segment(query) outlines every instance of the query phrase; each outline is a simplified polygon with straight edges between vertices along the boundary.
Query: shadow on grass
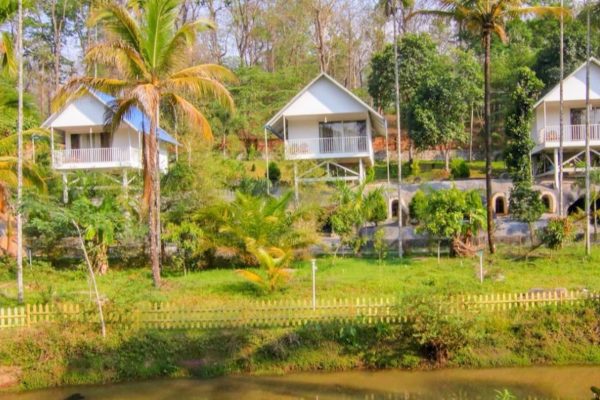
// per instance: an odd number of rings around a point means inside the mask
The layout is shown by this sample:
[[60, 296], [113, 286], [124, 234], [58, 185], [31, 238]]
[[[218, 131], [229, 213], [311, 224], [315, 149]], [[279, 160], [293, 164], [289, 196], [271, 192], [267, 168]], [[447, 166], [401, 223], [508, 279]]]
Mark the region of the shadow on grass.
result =
[[230, 294], [241, 295], [256, 298], [265, 295], [265, 292], [261, 288], [254, 284], [250, 282], [244, 281], [236, 282], [223, 284], [219, 286], [219, 290], [225, 294]]

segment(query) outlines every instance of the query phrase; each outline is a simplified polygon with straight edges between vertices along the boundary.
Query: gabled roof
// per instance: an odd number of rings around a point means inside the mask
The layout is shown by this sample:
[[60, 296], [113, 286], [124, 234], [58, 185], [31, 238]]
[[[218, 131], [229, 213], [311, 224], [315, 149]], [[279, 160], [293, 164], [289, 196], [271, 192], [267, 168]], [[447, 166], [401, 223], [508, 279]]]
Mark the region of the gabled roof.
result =
[[[142, 132], [149, 135], [150, 123], [149, 117], [136, 107], [132, 107], [129, 113], [124, 117], [123, 121], [133, 129], [138, 132]], [[116, 98], [106, 93], [94, 90], [88, 89], [88, 92], [96, 99], [106, 107], [112, 109], [113, 105], [115, 104]], [[178, 145], [177, 140], [170, 135], [163, 129], [159, 127], [157, 132], [159, 140], [171, 144]], [[42, 125], [42, 126], [47, 128], [54, 119], [64, 111], [64, 107], [60, 110], [51, 115]], [[70, 99], [69, 103], [75, 101]]]
[[[533, 107], [536, 108], [545, 101], [558, 101], [559, 95], [559, 90], [560, 83], [558, 83], [535, 103]], [[565, 88], [570, 81], [574, 80], [576, 75], [585, 68], [587, 63], [585, 61], [571, 73], [563, 79], [563, 88]], [[600, 60], [596, 59], [594, 56], [589, 59], [591, 67], [592, 65], [600, 69]], [[585, 99], [585, 89], [581, 95], [581, 99]], [[594, 88], [590, 87], [590, 92], [593, 92]], [[591, 78], [591, 85], [593, 84], [593, 80]], [[568, 100], [565, 95], [564, 99]], [[597, 89], [600, 90], [600, 88]]]
[[[368, 112], [373, 126], [376, 131], [381, 134], [385, 134], [385, 120], [379, 113], [357, 96], [325, 72], [322, 72], [297, 94], [276, 114], [269, 120], [265, 126], [265, 128], [278, 136], [282, 137], [283, 125], [283, 117], [286, 116], [286, 112], [292, 108], [299, 99], [309, 92], [310, 89], [323, 79], [332, 84], [354, 102]], [[307, 116], [312, 114], [306, 113]]]

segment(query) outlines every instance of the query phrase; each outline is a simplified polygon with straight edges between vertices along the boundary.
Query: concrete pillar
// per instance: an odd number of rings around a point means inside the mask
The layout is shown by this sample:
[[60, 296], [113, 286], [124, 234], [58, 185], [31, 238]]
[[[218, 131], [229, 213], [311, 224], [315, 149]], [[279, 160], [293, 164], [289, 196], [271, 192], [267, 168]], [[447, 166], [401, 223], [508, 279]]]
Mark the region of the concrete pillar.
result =
[[556, 148], [555, 147], [553, 156], [554, 170], [554, 183], [555, 189], [559, 189], [559, 165], [558, 148]]
[[68, 194], [68, 183], [67, 174], [65, 173], [62, 174], [63, 188], [63, 203], [67, 204], [68, 202], [69, 197]]
[[299, 184], [298, 179], [297, 162], [294, 162], [293, 166], [294, 180], [294, 195], [296, 206], [300, 205], [299, 204]]
[[359, 182], [362, 183], [364, 182], [365, 178], [365, 174], [363, 160], [361, 157], [359, 160]]
[[128, 198], [128, 185], [129, 185], [127, 169], [123, 169], [122, 180], [122, 184], [125, 198]]

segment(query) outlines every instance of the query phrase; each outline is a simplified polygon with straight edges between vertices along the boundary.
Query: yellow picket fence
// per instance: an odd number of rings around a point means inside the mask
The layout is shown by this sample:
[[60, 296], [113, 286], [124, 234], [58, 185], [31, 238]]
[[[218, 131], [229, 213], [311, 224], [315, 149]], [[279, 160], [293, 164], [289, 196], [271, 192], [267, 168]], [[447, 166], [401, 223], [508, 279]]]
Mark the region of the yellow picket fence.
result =
[[[371, 299], [361, 298], [359, 299], [332, 299], [318, 301], [314, 307], [309, 301], [299, 300], [259, 301], [217, 306], [195, 306], [172, 303], [144, 303], [129, 307], [120, 307], [108, 304], [103, 307], [107, 325], [159, 329], [200, 329], [242, 327], [284, 327], [305, 325], [311, 323], [339, 321], [365, 324], [406, 322], [414, 302], [387, 298]], [[581, 291], [557, 291], [526, 293], [508, 293], [453, 296], [449, 298], [429, 298], [421, 301], [438, 305], [449, 313], [492, 312], [508, 311], [517, 308], [528, 309], [541, 306], [569, 304], [578, 304], [591, 301], [600, 301], [600, 294]], [[65, 303], [0, 308], [0, 329], [29, 326], [42, 323], [65, 322], [98, 323], [98, 313], [94, 304], [84, 305]]]

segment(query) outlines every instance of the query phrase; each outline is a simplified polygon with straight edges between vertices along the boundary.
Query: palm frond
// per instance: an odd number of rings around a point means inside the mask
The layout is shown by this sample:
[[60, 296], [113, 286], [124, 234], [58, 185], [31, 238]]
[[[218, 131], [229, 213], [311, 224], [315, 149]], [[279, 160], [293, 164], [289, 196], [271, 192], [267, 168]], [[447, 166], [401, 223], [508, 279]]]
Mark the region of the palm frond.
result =
[[102, 64], [107, 66], [114, 67], [123, 74], [129, 77], [138, 79], [142, 77], [146, 79], [150, 79], [150, 75], [143, 60], [141, 55], [132, 47], [126, 42], [119, 40], [115, 40], [97, 44], [91, 47], [87, 52], [84, 59], [88, 64], [95, 63]]
[[238, 78], [231, 70], [223, 66], [215, 64], [202, 64], [200, 65], [196, 65], [179, 71], [171, 75], [170, 79], [176, 79], [186, 77], [194, 77], [207, 78], [220, 81], [226, 83], [238, 83]]
[[194, 45], [198, 33], [205, 30], [216, 28], [214, 23], [207, 19], [198, 19], [198, 20], [184, 24], [174, 35], [164, 50], [162, 57], [161, 65], [158, 68], [160, 72], [169, 73], [178, 69], [185, 64], [185, 57], [182, 57], [182, 54]]
[[91, 89], [112, 94], [116, 94], [128, 86], [128, 82], [123, 80], [107, 78], [81, 77], [74, 77], [62, 86], [58, 90], [52, 101], [52, 107], [54, 111], [58, 110], [69, 101], [83, 96], [87, 94], [89, 89]]
[[189, 97], [201, 99], [211, 98], [215, 100], [223, 107], [231, 112], [235, 111], [234, 101], [229, 91], [218, 81], [210, 78], [190, 77], [179, 77], [181, 78], [169, 79], [163, 82], [164, 91], [185, 94]]
[[11, 76], [15, 76], [17, 69], [17, 65], [11, 36], [6, 32], [2, 32], [0, 39], [0, 65], [3, 72]]
[[95, 7], [91, 12], [88, 21], [88, 26], [93, 27], [102, 24], [110, 33], [129, 44], [133, 48], [140, 52], [141, 48], [142, 37], [140, 28], [137, 22], [130, 14], [125, 7], [112, 0], [98, 0]]
[[179, 109], [189, 122], [192, 127], [199, 127], [201, 136], [208, 140], [212, 140], [213, 136], [211, 127], [208, 121], [201, 111], [199, 110], [191, 103], [184, 98], [174, 93], [168, 93], [164, 95], [165, 99], [171, 103], [175, 107]]
[[163, 64], [164, 56], [173, 35], [178, 12], [179, 0], [147, 0], [145, 4], [142, 42], [143, 50], [147, 60], [149, 68], [153, 71], [157, 72]]

